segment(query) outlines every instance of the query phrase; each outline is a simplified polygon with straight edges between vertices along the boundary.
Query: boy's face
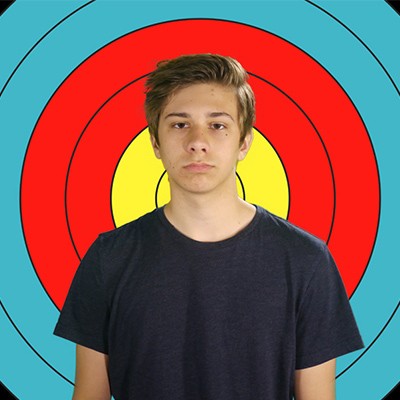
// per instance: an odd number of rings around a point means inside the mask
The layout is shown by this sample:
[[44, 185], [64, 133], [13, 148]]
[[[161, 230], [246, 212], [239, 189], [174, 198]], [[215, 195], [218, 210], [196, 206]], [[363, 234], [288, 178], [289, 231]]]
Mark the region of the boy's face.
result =
[[206, 193], [219, 190], [236, 190], [236, 163], [245, 157], [252, 141], [252, 134], [247, 135], [243, 143], [239, 146], [240, 136], [237, 97], [233, 89], [213, 83], [201, 83], [182, 88], [173, 94], [160, 116], [158, 130], [159, 146], [151, 135], [152, 144], [156, 157], [162, 160], [164, 167], [168, 173], [172, 195], [176, 190], [194, 193]]

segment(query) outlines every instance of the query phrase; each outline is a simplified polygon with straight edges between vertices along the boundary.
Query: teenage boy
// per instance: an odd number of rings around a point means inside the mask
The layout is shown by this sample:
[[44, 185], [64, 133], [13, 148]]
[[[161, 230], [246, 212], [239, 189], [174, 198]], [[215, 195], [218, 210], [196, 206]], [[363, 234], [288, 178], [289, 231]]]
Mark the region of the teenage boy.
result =
[[161, 160], [168, 175], [170, 187], [170, 202], [136, 220], [109, 232], [101, 234], [89, 249], [77, 271], [54, 333], [76, 343], [76, 375], [74, 399], [109, 399], [112, 394], [116, 400], [192, 400], [278, 400], [295, 398], [301, 400], [333, 400], [335, 396], [335, 358], [364, 347], [339, 273], [325, 243], [259, 206], [247, 203], [238, 196], [236, 185], [236, 166], [246, 155], [252, 144], [255, 102], [244, 68], [233, 58], [209, 54], [182, 56], [159, 64], [148, 77], [145, 107], [154, 154]]

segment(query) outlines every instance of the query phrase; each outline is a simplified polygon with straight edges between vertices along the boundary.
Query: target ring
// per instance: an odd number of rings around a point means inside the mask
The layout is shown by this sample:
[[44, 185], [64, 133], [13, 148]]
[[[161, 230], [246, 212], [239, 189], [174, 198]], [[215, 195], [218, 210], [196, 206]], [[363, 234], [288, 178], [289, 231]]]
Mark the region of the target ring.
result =
[[[378, 217], [379, 189], [375, 159], [363, 124], [345, 93], [322, 67], [296, 47], [266, 32], [240, 24], [213, 20], [186, 20], [156, 25], [125, 36], [102, 48], [83, 63], [60, 86], [45, 109], [36, 127], [27, 154], [22, 182], [22, 209], [24, 228], [31, 254], [42, 258], [34, 261], [38, 273], [56, 304], [61, 306], [80, 258], [99, 232], [114, 228], [110, 203], [110, 189], [116, 165], [127, 144], [140, 132], [145, 124], [143, 109], [144, 97], [143, 77], [152, 69], [147, 48], [136, 44], [145, 41], [150, 47], [162, 36], [176, 43], [183, 29], [190, 33], [189, 37], [202, 37], [197, 33], [206, 31], [211, 35], [223, 30], [229, 38], [245, 37], [252, 43], [264, 42], [266, 52], [278, 55], [265, 72], [257, 63], [250, 49], [237, 49], [208, 46], [208, 52], [228, 53], [239, 59], [251, 75], [250, 81], [257, 98], [257, 127], [273, 145], [282, 160], [287, 172], [291, 197], [289, 220], [328, 241], [332, 251], [342, 267], [341, 272], [349, 293], [356, 287], [372, 250]], [[362, 254], [363, 260], [350, 260], [347, 253], [341, 255], [341, 245], [351, 233], [347, 223], [342, 223], [351, 213], [342, 206], [345, 200], [348, 208], [351, 188], [354, 195], [377, 200], [368, 205], [372, 223], [363, 230], [369, 237], [361, 243], [365, 249], [358, 249], [357, 255]], [[38, 240], [42, 224], [38, 224], [37, 215], [43, 215], [43, 208], [56, 219], [59, 230], [54, 254], [65, 254], [65, 265], [51, 277], [52, 254], [45, 253], [43, 248], [33, 251], [42, 244]], [[348, 141], [337, 133], [344, 129], [352, 129], [352, 140], [363, 158], [363, 172], [368, 184], [358, 187], [354, 193], [354, 181], [349, 182], [348, 166], [342, 164], [343, 140]], [[197, 43], [191, 39], [186, 42], [181, 40], [173, 51], [160, 49], [156, 59], [170, 58], [181, 53], [205, 51], [202, 38]], [[320, 103], [322, 94], [335, 100], [345, 116], [346, 126], [332, 119]], [[51, 160], [43, 154], [44, 142], [54, 141], [53, 132], [61, 123], [62, 139], [61, 151]], [[53, 165], [54, 182], [63, 182], [66, 176], [65, 205], [59, 201], [65, 190], [41, 184], [43, 175], [47, 175], [49, 162]], [[304, 79], [292, 78], [282, 63], [282, 54], [291, 59], [292, 65]], [[78, 92], [82, 106], [67, 121], [62, 111], [78, 101]], [[48, 199], [47, 203], [32, 202], [32, 187], [39, 186], [40, 194]], [[144, 61], [136, 69], [125, 60], [126, 54], [134, 54]], [[106, 64], [109, 80], [103, 78], [101, 87], [96, 84]], [[315, 93], [303, 82], [312, 78], [315, 85]], [[281, 135], [296, 129], [297, 135]], [[346, 269], [346, 263], [352, 262], [352, 269]], [[29, 201], [24, 200], [29, 193]]]

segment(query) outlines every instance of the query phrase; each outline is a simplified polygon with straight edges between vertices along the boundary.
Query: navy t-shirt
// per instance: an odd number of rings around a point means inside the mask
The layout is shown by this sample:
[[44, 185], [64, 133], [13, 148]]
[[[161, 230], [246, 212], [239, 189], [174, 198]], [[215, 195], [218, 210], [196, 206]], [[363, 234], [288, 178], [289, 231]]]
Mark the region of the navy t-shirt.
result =
[[325, 243], [257, 205], [256, 213], [251, 223], [233, 237], [217, 242], [200, 242], [183, 235], [169, 223], [162, 207], [112, 231], [100, 234], [83, 259], [76, 273], [54, 332], [59, 336], [108, 355], [111, 392], [116, 400], [170, 400], [239, 400], [292, 399], [294, 390], [294, 370], [313, 366], [364, 347], [339, 272]]

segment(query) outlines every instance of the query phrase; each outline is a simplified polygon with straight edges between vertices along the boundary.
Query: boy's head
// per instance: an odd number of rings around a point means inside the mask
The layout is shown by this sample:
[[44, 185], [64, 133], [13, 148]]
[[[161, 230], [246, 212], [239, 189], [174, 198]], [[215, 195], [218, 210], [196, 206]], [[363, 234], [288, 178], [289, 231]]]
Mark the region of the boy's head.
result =
[[207, 53], [207, 54], [184, 55], [170, 60], [165, 60], [158, 63], [156, 68], [148, 77], [146, 83], [146, 95], [145, 106], [146, 118], [148, 123], [150, 134], [154, 136], [158, 145], [158, 128], [160, 115], [172, 95], [178, 90], [188, 86], [200, 83], [216, 83], [233, 88], [236, 92], [237, 97], [239, 121], [241, 130], [240, 143], [242, 143], [246, 135], [251, 131], [255, 118], [255, 101], [254, 94], [250, 86], [247, 82], [248, 76], [246, 72], [240, 64], [234, 59], [230, 57]]

